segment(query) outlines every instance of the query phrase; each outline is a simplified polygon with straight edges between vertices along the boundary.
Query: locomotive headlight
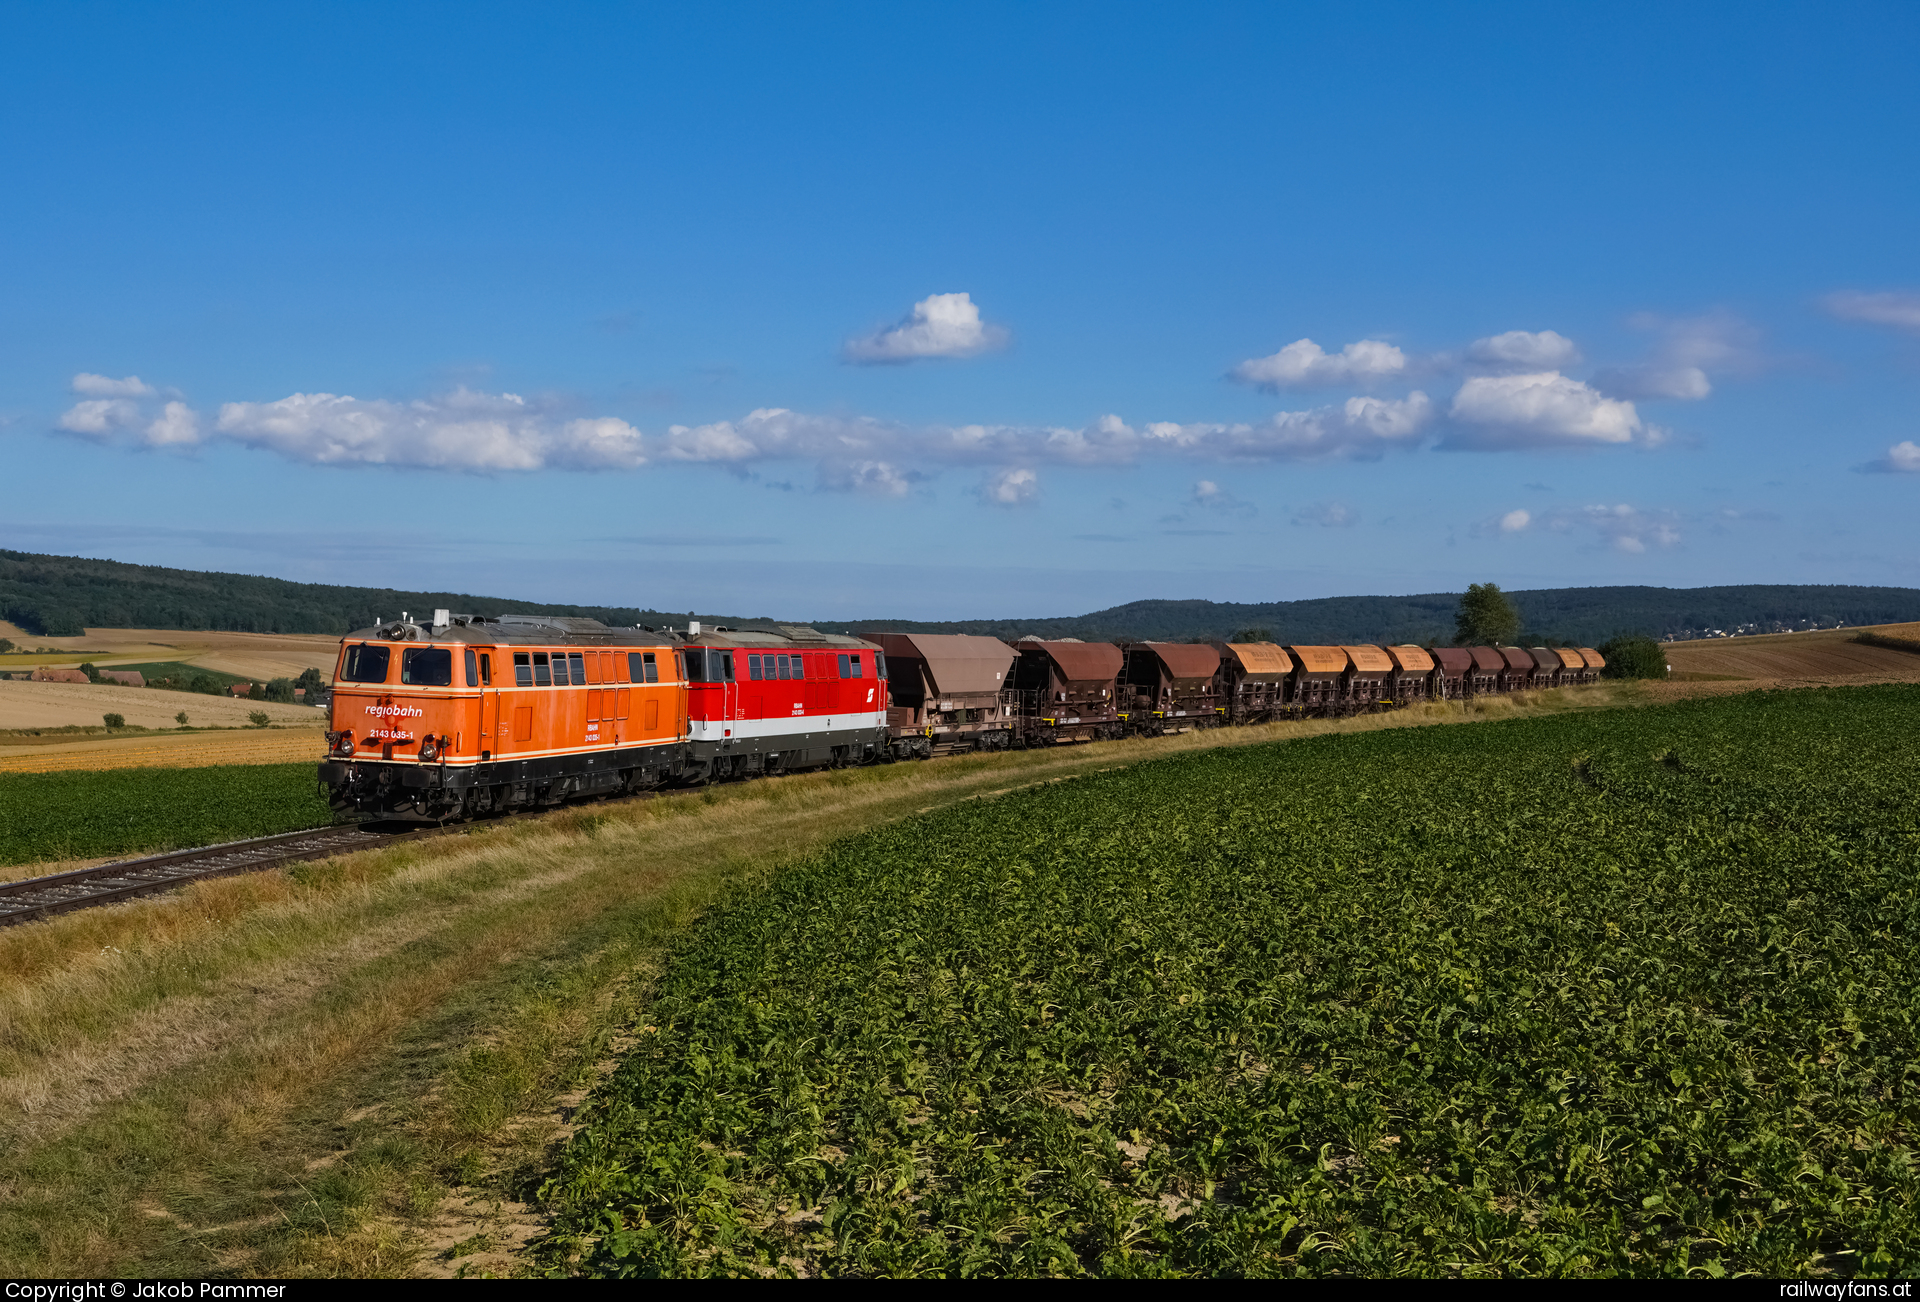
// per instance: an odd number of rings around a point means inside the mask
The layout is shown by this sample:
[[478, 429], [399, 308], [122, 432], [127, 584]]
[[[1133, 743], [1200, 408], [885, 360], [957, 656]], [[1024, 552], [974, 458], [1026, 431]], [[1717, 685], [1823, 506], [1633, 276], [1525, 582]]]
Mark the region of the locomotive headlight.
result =
[[351, 731], [343, 731], [327, 733], [331, 749], [334, 754], [343, 757], [351, 757], [355, 752], [355, 747]]
[[419, 759], [429, 762], [437, 757], [439, 747], [435, 737], [428, 735], [421, 740], [419, 751]]

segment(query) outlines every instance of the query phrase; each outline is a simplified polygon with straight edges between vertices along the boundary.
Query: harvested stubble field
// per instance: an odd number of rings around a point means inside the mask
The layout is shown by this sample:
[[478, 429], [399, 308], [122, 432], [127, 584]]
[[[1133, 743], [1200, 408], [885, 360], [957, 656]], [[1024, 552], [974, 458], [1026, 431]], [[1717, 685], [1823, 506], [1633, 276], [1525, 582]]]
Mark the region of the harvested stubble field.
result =
[[315, 766], [326, 752], [322, 732], [311, 728], [270, 727], [152, 734], [135, 732], [96, 737], [47, 735], [29, 739], [0, 736], [0, 773], [97, 771], [126, 768], [195, 768], [244, 764], [286, 764], [301, 760]]
[[1241, 730], [782, 778], [656, 801], [586, 808], [296, 868], [202, 883], [174, 894], [0, 931], [0, 1273], [19, 1277], [507, 1272], [531, 1268], [503, 1249], [544, 1224], [539, 1208], [514, 1210], [547, 1171], [546, 1144], [563, 1131], [571, 1100], [634, 1027], [642, 1026], [660, 957], [713, 900], [747, 893], [844, 836], [950, 804], [1151, 759], [1289, 738], [1606, 708], [1634, 698], [1613, 687], [1297, 727]]
[[1353, 736], [1186, 756], [947, 810], [843, 842], [700, 923], [651, 988], [635, 1042], [541, 1189], [558, 1229], [537, 1258], [559, 1273], [658, 1275], [1899, 1275], [1920, 1264], [1913, 1138], [1920, 1115], [1920, 965], [1919, 688], [1889, 687], [1743, 696], [1607, 714]]
[[1863, 632], [1894, 638], [1913, 638], [1917, 625], [1888, 625], [1869, 630], [1847, 629], [1672, 643], [1664, 646], [1675, 682], [1650, 685], [1654, 696], [1680, 697], [1743, 692], [1763, 688], [1858, 684], [1874, 682], [1920, 682], [1920, 654], [1895, 647], [1871, 645], [1855, 640]]
[[310, 706], [245, 700], [190, 692], [100, 684], [0, 680], [0, 729], [11, 730], [100, 724], [105, 712], [120, 713], [129, 724], [149, 728], [173, 728], [176, 714], [185, 711], [193, 725], [239, 727], [247, 725], [252, 712], [265, 712], [275, 724], [323, 729], [326, 713]]

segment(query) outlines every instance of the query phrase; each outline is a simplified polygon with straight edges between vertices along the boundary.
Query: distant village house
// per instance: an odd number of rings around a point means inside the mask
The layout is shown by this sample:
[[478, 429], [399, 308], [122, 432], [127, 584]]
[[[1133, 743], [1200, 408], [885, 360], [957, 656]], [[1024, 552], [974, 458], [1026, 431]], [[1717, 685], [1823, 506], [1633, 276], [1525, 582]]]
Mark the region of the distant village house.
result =
[[65, 682], [85, 684], [91, 682], [86, 674], [76, 669], [54, 669], [41, 667], [34, 670], [30, 676], [29, 681], [42, 682]]

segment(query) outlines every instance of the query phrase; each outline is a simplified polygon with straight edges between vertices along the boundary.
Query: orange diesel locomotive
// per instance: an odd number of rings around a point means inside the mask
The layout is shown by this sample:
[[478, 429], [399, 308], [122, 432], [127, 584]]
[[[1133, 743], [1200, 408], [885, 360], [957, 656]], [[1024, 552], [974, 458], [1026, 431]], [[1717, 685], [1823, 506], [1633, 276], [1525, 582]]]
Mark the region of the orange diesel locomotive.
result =
[[562, 802], [570, 797], [644, 789], [681, 777], [691, 760], [686, 738], [687, 680], [671, 639], [644, 631], [608, 629], [595, 621], [542, 616], [454, 617], [439, 611], [432, 626], [403, 621], [351, 635], [343, 641], [331, 708], [328, 758], [319, 773], [336, 811], [435, 819]]
[[344, 638], [335, 677], [328, 756], [318, 774], [335, 810], [385, 818], [444, 819], [562, 803], [575, 797], [624, 793], [709, 778], [871, 760], [887, 740], [884, 656], [868, 643], [796, 626], [780, 631], [613, 629], [589, 619], [543, 616], [457, 617], [442, 609], [429, 625], [403, 619]]

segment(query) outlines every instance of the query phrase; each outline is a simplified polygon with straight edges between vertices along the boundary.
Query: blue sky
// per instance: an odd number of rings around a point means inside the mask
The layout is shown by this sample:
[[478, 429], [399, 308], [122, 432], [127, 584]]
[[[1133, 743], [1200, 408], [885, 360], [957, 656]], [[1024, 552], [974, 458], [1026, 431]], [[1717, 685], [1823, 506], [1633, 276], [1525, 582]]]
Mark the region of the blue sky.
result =
[[810, 618], [1065, 615], [1141, 597], [1271, 600], [1349, 593], [1620, 583], [1842, 582], [1920, 585], [1920, 87], [1910, 72], [1920, 16], [1915, 6], [1219, 6], [1199, 16], [1163, 6], [263, 6], [0, 5], [11, 56], [0, 90], [0, 438], [6, 447], [0, 546], [306, 579]]

